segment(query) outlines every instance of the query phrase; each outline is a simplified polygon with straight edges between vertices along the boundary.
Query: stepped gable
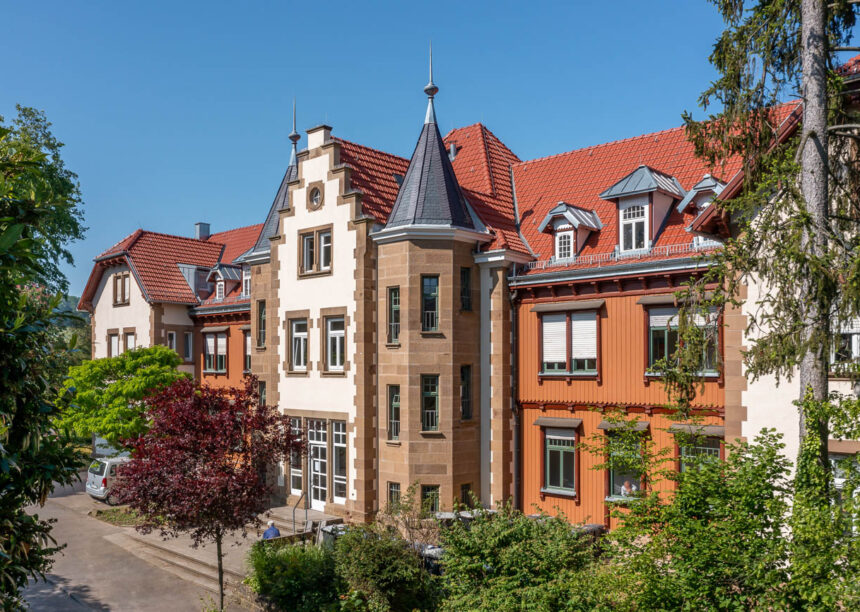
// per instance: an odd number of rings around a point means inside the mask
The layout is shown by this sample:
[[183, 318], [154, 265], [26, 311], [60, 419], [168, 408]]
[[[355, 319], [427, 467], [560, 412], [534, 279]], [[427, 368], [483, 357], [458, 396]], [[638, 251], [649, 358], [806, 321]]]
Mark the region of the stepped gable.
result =
[[409, 161], [401, 157], [380, 151], [376, 149], [338, 138], [334, 138], [340, 145], [340, 163], [350, 166], [350, 188], [362, 192], [361, 201], [363, 214], [373, 218], [377, 223], [386, 224], [399, 190], [398, 176], [402, 179], [406, 172]]

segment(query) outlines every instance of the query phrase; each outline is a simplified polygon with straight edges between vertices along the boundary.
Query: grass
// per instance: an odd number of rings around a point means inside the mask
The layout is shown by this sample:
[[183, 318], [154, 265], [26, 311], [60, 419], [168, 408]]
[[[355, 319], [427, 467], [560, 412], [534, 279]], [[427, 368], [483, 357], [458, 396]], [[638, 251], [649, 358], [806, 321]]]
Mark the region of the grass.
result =
[[94, 516], [98, 519], [116, 526], [127, 527], [134, 527], [142, 523], [142, 519], [138, 513], [126, 507], [117, 507], [102, 510], [100, 509], [95, 511]]

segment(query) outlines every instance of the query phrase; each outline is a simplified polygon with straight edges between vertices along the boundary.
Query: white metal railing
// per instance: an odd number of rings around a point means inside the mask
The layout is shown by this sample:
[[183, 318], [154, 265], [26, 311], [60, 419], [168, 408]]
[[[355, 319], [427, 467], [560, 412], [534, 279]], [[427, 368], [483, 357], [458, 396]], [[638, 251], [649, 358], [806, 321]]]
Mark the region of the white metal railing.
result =
[[664, 256], [703, 252], [717, 248], [722, 245], [714, 241], [703, 242], [699, 243], [692, 243], [664, 246], [625, 252], [614, 251], [606, 253], [560, 259], [554, 258], [529, 262], [524, 266], [529, 270], [540, 270], [550, 268], [576, 265], [587, 266], [596, 266], [613, 265], [623, 261], [632, 261], [659, 256]]

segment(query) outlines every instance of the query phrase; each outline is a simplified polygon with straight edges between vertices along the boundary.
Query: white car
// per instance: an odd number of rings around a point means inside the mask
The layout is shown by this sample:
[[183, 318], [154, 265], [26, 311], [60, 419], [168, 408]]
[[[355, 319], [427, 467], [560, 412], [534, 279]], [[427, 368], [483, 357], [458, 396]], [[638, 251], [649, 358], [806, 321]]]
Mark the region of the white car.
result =
[[85, 489], [90, 496], [96, 499], [110, 504], [112, 503], [111, 492], [111, 488], [116, 477], [118, 466], [128, 462], [129, 457], [110, 457], [95, 459], [89, 467]]

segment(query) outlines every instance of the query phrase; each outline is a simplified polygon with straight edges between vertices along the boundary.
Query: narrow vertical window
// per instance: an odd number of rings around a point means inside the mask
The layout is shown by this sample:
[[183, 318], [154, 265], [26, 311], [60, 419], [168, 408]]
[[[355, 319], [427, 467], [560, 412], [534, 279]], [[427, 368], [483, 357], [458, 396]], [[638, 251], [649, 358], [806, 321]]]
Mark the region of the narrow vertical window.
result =
[[[290, 484], [291, 494], [296, 495], [301, 495], [303, 490], [302, 483], [302, 458], [301, 451], [297, 450], [292, 450], [290, 456]], [[301, 418], [294, 417], [290, 419], [291, 431], [294, 436], [298, 438], [302, 438], [302, 433]]]
[[399, 440], [400, 426], [400, 389], [399, 385], [388, 385], [388, 439], [394, 441]]
[[258, 385], [259, 405], [263, 406], [267, 405], [267, 390], [265, 381], [258, 381]]
[[220, 280], [216, 282], [216, 299], [220, 300], [224, 298], [225, 292], [225, 285], [224, 281]]
[[466, 484], [462, 484], [460, 488], [460, 503], [467, 507], [472, 507], [472, 485], [469, 483]]
[[460, 270], [460, 291], [461, 311], [472, 311], [472, 297], [471, 280], [472, 270], [468, 267], [462, 267]]
[[439, 427], [439, 391], [438, 387], [439, 379], [438, 375], [421, 375], [422, 391], [422, 431], [437, 431]]
[[312, 272], [315, 268], [315, 255], [314, 234], [306, 234], [301, 236], [302, 254], [302, 272]]
[[621, 211], [621, 251], [627, 251], [644, 249], [646, 245], [645, 235], [646, 217], [645, 205], [633, 205]]
[[177, 349], [176, 332], [172, 331], [167, 331], [167, 347], [172, 350], [176, 351]]
[[264, 347], [266, 342], [266, 304], [265, 300], [257, 300], [257, 347]]
[[213, 371], [215, 368], [216, 342], [215, 334], [204, 334], [204, 371]]
[[227, 344], [227, 337], [226, 333], [218, 333], [216, 337], [216, 371], [221, 372], [226, 372]]
[[649, 368], [653, 366], [659, 360], [670, 360], [676, 352], [678, 344], [678, 310], [674, 308], [652, 308], [649, 313]]
[[246, 297], [250, 296], [251, 290], [251, 273], [250, 266], [245, 265], [242, 269], [242, 296]]
[[560, 231], [555, 234], [556, 242], [556, 259], [560, 259], [560, 260], [573, 258], [573, 231]]
[[327, 346], [326, 363], [328, 371], [343, 371], [345, 360], [344, 356], [345, 346], [345, 329], [343, 317], [333, 317], [326, 319], [326, 330]]
[[134, 332], [130, 332], [125, 334], [125, 351], [136, 349], [136, 337]]
[[438, 276], [421, 276], [422, 288], [422, 331], [438, 331]]
[[571, 340], [570, 345], [571, 358], [570, 362], [571, 372], [589, 374], [597, 371], [597, 317], [594, 311], [571, 312], [570, 317]]
[[250, 372], [251, 368], [251, 337], [249, 331], [245, 331], [243, 334], [244, 358], [244, 372]]
[[193, 361], [193, 332], [184, 332], [184, 361]]
[[336, 502], [344, 503], [347, 495], [347, 472], [346, 421], [332, 421], [333, 437], [333, 458], [334, 462], [333, 469], [333, 495]]
[[470, 365], [463, 365], [460, 369], [460, 397], [461, 417], [464, 421], [472, 418], [472, 371]]
[[616, 433], [608, 433], [607, 438], [610, 451], [610, 497], [623, 498], [636, 496], [641, 491], [641, 476], [636, 467], [639, 457], [639, 446], [632, 447]]
[[399, 504], [401, 497], [401, 490], [400, 483], [394, 482], [388, 482], [388, 505], [393, 506]]
[[109, 337], [109, 357], [116, 357], [121, 353], [120, 349], [119, 336], [118, 334], [111, 334]]
[[554, 313], [542, 315], [542, 373], [562, 373], [567, 370], [567, 318], [565, 313]]
[[435, 513], [439, 511], [439, 485], [421, 485], [421, 493], [422, 509], [428, 513]]
[[320, 270], [331, 270], [332, 250], [332, 236], [331, 231], [323, 231], [318, 234], [320, 257]]
[[399, 287], [388, 287], [388, 342], [392, 344], [399, 343], [400, 325], [400, 294]]
[[291, 358], [292, 370], [302, 372], [307, 370], [308, 332], [306, 319], [291, 321]]

